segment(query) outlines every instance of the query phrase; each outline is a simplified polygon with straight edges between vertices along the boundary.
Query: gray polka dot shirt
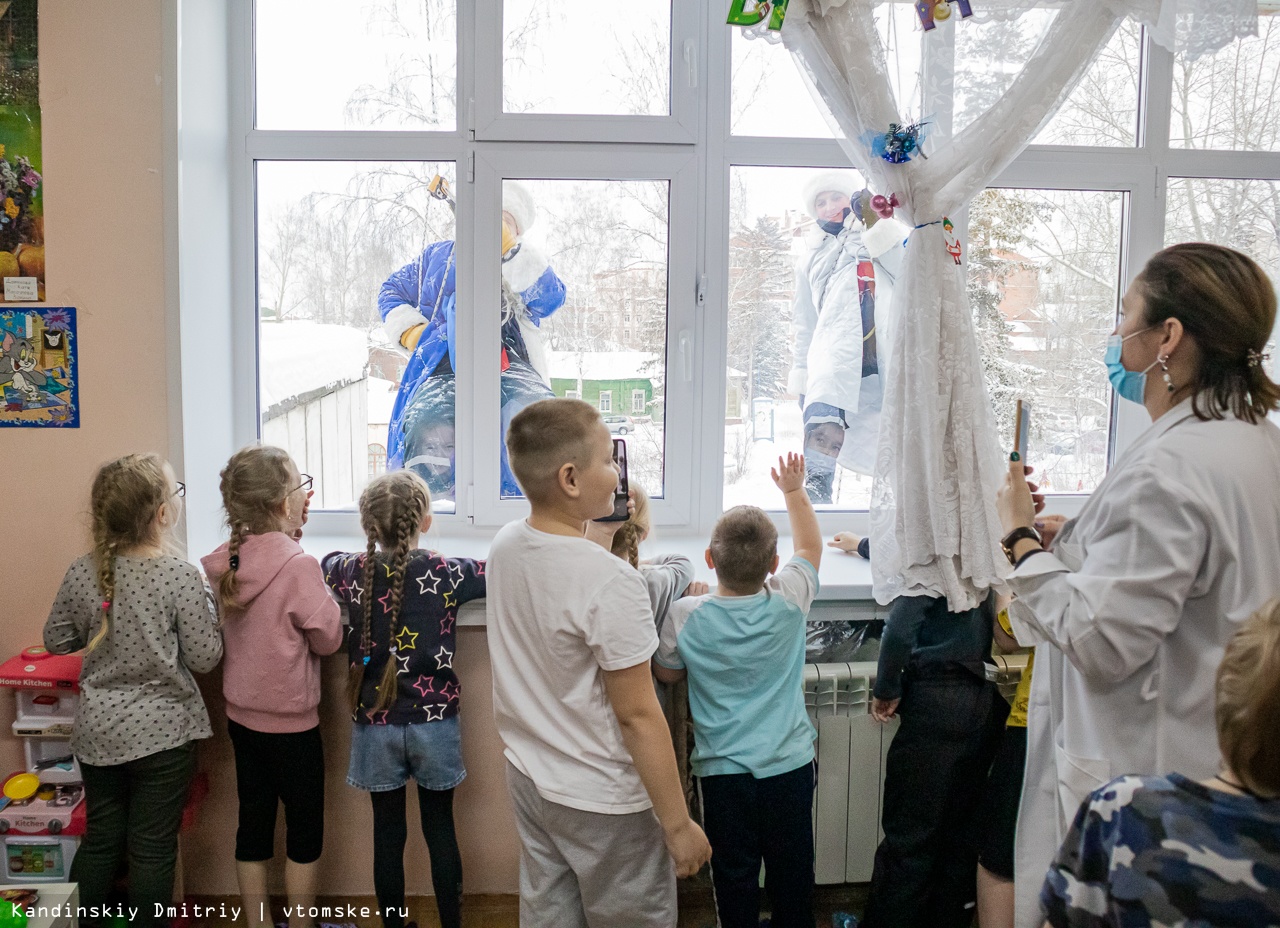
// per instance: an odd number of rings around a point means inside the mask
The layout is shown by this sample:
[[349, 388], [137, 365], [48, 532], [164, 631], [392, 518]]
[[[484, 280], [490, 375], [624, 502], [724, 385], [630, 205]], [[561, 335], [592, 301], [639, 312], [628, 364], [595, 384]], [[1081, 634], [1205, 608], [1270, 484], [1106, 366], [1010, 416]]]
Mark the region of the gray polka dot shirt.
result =
[[[72, 750], [83, 763], [102, 766], [124, 763], [212, 735], [208, 714], [192, 673], [212, 671], [222, 657], [222, 645], [213, 598], [197, 568], [174, 557], [137, 558], [118, 556], [115, 562], [115, 592], [109, 633], [95, 649], [85, 655], [80, 679], [81, 699], [72, 734]], [[68, 570], [44, 628], [44, 645], [53, 653], [66, 654], [83, 648], [101, 626], [101, 599], [93, 559], [88, 554], [74, 562]]]

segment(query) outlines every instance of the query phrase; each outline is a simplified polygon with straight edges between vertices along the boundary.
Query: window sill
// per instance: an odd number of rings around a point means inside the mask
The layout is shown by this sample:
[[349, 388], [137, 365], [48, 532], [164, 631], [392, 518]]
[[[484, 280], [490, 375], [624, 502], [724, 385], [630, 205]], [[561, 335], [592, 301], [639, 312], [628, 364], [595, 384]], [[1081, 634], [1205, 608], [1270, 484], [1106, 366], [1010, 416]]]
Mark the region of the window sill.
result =
[[[872, 619], [878, 610], [873, 600], [870, 563], [860, 558], [829, 548], [824, 551], [819, 570], [820, 590], [810, 616], [811, 621], [843, 618]], [[642, 555], [681, 554], [689, 558], [695, 566], [695, 579], [714, 585], [716, 576], [705, 564], [703, 553], [707, 547], [704, 539], [689, 536], [677, 537], [664, 536], [660, 541], [642, 551]], [[448, 556], [483, 559], [488, 557], [489, 540], [485, 538], [436, 535], [433, 531], [426, 539], [430, 547]], [[301, 544], [308, 553], [318, 558], [334, 551], [363, 551], [366, 539], [356, 535], [305, 535]], [[484, 601], [476, 601], [462, 606], [457, 623], [461, 626], [482, 626], [486, 623]], [[792, 556], [791, 538], [784, 536], [778, 539], [778, 552], [783, 563]], [[856, 604], [853, 609], [841, 604]]]

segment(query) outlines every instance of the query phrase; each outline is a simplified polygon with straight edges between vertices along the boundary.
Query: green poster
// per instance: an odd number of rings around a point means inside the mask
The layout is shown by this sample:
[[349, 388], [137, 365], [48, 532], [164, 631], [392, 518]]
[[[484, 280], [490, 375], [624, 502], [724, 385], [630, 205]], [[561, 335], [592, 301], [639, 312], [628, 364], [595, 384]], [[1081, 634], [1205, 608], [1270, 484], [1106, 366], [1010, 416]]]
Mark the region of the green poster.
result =
[[45, 297], [43, 191], [39, 90], [38, 41], [38, 0], [0, 0], [0, 278], [7, 279], [0, 291], [0, 300], [44, 301]]

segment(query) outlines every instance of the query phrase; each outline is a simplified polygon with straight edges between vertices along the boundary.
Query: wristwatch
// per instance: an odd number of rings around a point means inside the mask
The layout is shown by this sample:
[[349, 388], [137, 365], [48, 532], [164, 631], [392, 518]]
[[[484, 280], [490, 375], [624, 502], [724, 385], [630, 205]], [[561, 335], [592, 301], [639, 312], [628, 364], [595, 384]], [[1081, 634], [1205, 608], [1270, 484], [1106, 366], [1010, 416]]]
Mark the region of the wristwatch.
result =
[[1008, 533], [1001, 541], [1001, 546], [1011, 565], [1016, 566], [1017, 562], [1014, 549], [1017, 542], [1024, 539], [1034, 540], [1038, 544], [1042, 544], [1041, 536], [1034, 528], [1027, 526], [1020, 526]]

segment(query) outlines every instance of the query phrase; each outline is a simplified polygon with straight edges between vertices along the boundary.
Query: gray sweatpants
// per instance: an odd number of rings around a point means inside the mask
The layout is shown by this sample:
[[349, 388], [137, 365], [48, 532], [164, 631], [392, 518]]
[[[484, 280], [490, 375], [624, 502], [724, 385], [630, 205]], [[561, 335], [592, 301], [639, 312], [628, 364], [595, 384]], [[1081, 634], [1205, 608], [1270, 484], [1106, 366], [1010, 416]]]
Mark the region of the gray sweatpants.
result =
[[615, 815], [582, 811], [548, 801], [538, 793], [533, 782], [508, 762], [505, 769], [522, 845], [520, 873], [520, 928], [674, 928], [677, 922], [676, 880], [673, 862], [666, 848], [661, 828], [652, 811]]

